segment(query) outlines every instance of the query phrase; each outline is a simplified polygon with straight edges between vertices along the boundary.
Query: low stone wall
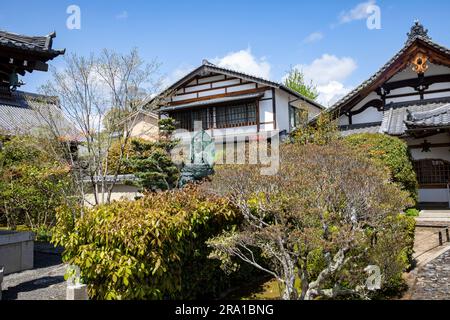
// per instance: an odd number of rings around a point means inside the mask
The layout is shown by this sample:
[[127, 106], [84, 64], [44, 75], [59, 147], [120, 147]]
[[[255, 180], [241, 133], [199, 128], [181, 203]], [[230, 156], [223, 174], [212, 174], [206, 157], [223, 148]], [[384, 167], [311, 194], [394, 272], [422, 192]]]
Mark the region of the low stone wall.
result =
[[34, 233], [28, 232], [0, 231], [0, 266], [4, 266], [4, 275], [5, 275], [31, 269], [33, 268], [34, 260]]

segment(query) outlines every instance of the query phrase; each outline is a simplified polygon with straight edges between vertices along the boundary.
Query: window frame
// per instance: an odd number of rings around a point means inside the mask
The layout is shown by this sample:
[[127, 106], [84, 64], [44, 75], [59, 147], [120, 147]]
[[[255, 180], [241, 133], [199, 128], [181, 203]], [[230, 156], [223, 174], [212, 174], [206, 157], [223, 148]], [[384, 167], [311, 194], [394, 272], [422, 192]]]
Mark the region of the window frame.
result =
[[[197, 113], [205, 111], [205, 115], [201, 116], [203, 123], [202, 130], [215, 129], [222, 129], [251, 126], [257, 126], [259, 122], [258, 115], [259, 104], [257, 100], [245, 101], [246, 100], [228, 104], [219, 104], [202, 107], [172, 111], [167, 115], [175, 120], [177, 129], [184, 129], [190, 132], [194, 132], [194, 123], [199, 117], [193, 116]], [[233, 112], [233, 110], [239, 109], [241, 108], [240, 112]], [[183, 125], [178, 124], [181, 121], [186, 121]], [[219, 117], [223, 118], [226, 120], [220, 119], [219, 121]], [[222, 112], [224, 114], [217, 115]]]
[[450, 183], [450, 162], [446, 160], [442, 159], [421, 159], [413, 161], [414, 168], [420, 188], [446, 188], [448, 183]]

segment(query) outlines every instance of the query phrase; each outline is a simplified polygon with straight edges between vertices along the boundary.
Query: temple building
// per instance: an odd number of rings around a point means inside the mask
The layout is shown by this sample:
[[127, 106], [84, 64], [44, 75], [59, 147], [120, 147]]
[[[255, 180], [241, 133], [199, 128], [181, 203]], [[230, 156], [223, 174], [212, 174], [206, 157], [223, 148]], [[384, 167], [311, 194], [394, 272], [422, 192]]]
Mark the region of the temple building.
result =
[[18, 77], [36, 71], [48, 72], [48, 62], [59, 56], [64, 54], [66, 50], [56, 50], [52, 48], [53, 42], [56, 34], [52, 33], [46, 36], [40, 36], [34, 37], [16, 34], [4, 31], [0, 31], [0, 135], [7, 136], [22, 134], [29, 134], [47, 125], [49, 120], [57, 122], [59, 128], [64, 129], [73, 130], [71, 125], [63, 115], [60, 109], [57, 98], [16, 90], [25, 84]]
[[287, 134], [300, 124], [300, 117], [307, 117], [311, 119], [323, 110], [322, 106], [281, 84], [258, 77], [218, 66], [204, 60], [201, 66], [191, 72], [173, 84], [158, 97], [164, 102], [157, 110], [160, 117], [170, 117], [176, 120], [176, 127], [188, 133], [194, 131], [195, 122], [201, 122], [201, 129], [205, 130], [216, 141], [227, 137], [246, 136], [263, 132], [278, 132], [282, 134]]
[[403, 48], [377, 72], [331, 107], [330, 111], [338, 118], [343, 135], [367, 132], [372, 133], [380, 133], [396, 136], [406, 141], [410, 149], [419, 184], [419, 201], [424, 205], [441, 206], [450, 207], [450, 201], [450, 49], [438, 44], [431, 39], [427, 31], [417, 20], [407, 35], [407, 39]]

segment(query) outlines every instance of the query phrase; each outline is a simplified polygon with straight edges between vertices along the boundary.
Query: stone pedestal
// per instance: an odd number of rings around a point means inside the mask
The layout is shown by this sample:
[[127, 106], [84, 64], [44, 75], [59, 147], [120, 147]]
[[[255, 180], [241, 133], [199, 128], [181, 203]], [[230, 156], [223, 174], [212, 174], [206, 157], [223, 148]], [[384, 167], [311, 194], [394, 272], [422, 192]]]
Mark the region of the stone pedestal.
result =
[[207, 164], [187, 164], [181, 171], [181, 176], [179, 184], [180, 184], [180, 188], [189, 183], [200, 180], [214, 173], [214, 171], [212, 167]]
[[4, 267], [4, 275], [32, 269], [34, 264], [34, 233], [28, 232], [0, 231], [0, 265]]
[[66, 295], [66, 300], [88, 300], [87, 285], [83, 284], [78, 284], [74, 285], [69, 285], [67, 286]]

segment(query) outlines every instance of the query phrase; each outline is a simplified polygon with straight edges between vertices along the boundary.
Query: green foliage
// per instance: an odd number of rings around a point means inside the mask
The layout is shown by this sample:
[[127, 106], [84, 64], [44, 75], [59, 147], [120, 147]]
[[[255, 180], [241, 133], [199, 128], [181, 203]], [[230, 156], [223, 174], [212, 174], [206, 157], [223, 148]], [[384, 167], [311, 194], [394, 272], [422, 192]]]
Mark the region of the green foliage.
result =
[[411, 208], [405, 211], [405, 215], [409, 217], [418, 217], [420, 215], [420, 211], [414, 208]]
[[135, 139], [131, 141], [131, 155], [127, 163], [127, 165], [139, 180], [137, 184], [145, 191], [170, 190], [177, 187], [180, 174], [179, 170], [172, 160], [171, 155], [171, 151], [175, 148], [178, 143], [177, 139], [172, 139], [172, 134], [175, 129], [173, 118], [159, 120], [159, 139], [155, 142]]
[[71, 185], [69, 174], [69, 168], [62, 166], [45, 152], [45, 146], [41, 145], [33, 137], [15, 137], [5, 142], [0, 153], [0, 197], [2, 201], [0, 209], [0, 217], [4, 218], [10, 228], [14, 229], [19, 224], [24, 224], [40, 234], [44, 235], [47, 229], [55, 223], [55, 212], [58, 207], [67, 200], [66, 195]]
[[316, 100], [319, 94], [316, 85], [314, 85], [312, 81], [308, 84], [305, 82], [304, 75], [301, 71], [295, 68], [291, 68], [285, 80], [284, 81], [284, 85], [289, 88], [312, 100]]
[[84, 215], [73, 224], [69, 213], [60, 212], [62, 226], [59, 228], [66, 231], [54, 232], [54, 242], [65, 247], [64, 260], [80, 267], [83, 280], [89, 285], [90, 297], [97, 299], [191, 299], [201, 297], [213, 297], [230, 285], [233, 279], [227, 276], [221, 271], [219, 262], [207, 258], [209, 251], [205, 243], [207, 239], [225, 230], [232, 230], [240, 219], [234, 208], [226, 200], [218, 198], [207, 198], [191, 187], [185, 189], [149, 194], [136, 201], [117, 202], [88, 210]]
[[345, 138], [349, 145], [355, 150], [364, 154], [387, 167], [391, 172], [393, 181], [399, 184], [403, 190], [407, 190], [416, 202], [418, 198], [418, 184], [415, 172], [411, 161], [411, 157], [406, 143], [398, 138], [382, 134], [373, 134], [365, 133], [363, 134], [359, 134], [351, 135]]
[[374, 243], [369, 253], [369, 262], [374, 265], [379, 266], [383, 277], [383, 284], [382, 291], [377, 295], [396, 295], [406, 287], [403, 278], [403, 272], [408, 271], [412, 266], [413, 260], [415, 233], [415, 222], [414, 218], [399, 214], [399, 215], [389, 217], [383, 221], [384, 227], [376, 235]]
[[306, 118], [304, 125], [300, 126], [294, 130], [291, 134], [291, 138], [294, 143], [298, 143], [304, 145], [308, 144], [323, 145], [329, 144], [329, 143], [338, 139], [339, 137], [339, 132], [336, 121], [332, 119], [331, 115], [327, 113], [321, 113], [313, 123], [308, 123]]
[[[282, 145], [280, 149], [280, 167], [277, 175], [261, 176], [258, 166], [220, 166], [208, 186], [216, 193], [231, 199], [245, 217], [244, 221], [235, 232], [225, 232], [207, 242], [215, 249], [215, 258], [219, 258], [225, 265], [230, 257], [238, 257], [244, 262], [257, 267], [262, 267], [251, 256], [256, 247], [269, 262], [265, 271], [277, 278], [283, 286], [283, 299], [305, 299], [349, 297], [371, 298], [373, 294], [365, 289], [367, 276], [366, 266], [377, 264], [383, 272], [382, 289], [400, 289], [402, 272], [408, 268], [411, 257], [414, 227], [406, 217], [399, 214], [413, 203], [408, 192], [401, 190], [397, 184], [391, 182], [389, 170], [353, 150], [340, 139], [323, 145], [294, 143]], [[293, 269], [285, 268], [286, 265], [294, 265]]]
[[[145, 143], [145, 141], [139, 138], [131, 138], [128, 142], [123, 148], [122, 152], [122, 141], [114, 141], [109, 149], [107, 161], [108, 161], [108, 174], [116, 174], [116, 172], [119, 174], [130, 174], [134, 172], [129, 163], [128, 160], [135, 155], [134, 149], [132, 147], [132, 141], [136, 140], [141, 141]], [[123, 154], [120, 153], [123, 152]]]

